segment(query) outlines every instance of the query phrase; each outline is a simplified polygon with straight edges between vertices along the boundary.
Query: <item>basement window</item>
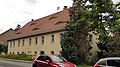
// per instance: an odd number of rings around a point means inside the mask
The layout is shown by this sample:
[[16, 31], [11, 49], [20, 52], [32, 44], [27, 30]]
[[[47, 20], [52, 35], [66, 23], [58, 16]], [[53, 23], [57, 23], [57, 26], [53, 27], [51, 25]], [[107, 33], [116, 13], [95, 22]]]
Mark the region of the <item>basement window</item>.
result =
[[21, 53], [24, 54], [24, 52]]
[[40, 54], [44, 54], [44, 51], [40, 51]]
[[51, 51], [51, 54], [54, 54], [54, 51]]
[[16, 53], [19, 54], [19, 52]]
[[37, 51], [35, 51], [34, 54], [37, 55]]

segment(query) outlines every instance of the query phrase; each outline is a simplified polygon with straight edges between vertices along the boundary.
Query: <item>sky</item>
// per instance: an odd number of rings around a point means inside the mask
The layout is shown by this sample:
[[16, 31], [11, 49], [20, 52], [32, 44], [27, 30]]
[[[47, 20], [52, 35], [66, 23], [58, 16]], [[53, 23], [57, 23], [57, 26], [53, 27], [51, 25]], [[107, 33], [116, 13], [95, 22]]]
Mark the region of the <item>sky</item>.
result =
[[[11, 28], [14, 29], [15, 29], [18, 24], [21, 24], [19, 25], [23, 26], [30, 21], [32, 20], [30, 19], [36, 19], [52, 14], [62, 10], [64, 6], [68, 6], [68, 7], [72, 6], [72, 2], [73, 4], [72, 0], [0, 0], [0, 33], [2, 33], [6, 31]], [[120, 2], [120, 0], [113, 0], [116, 4], [116, 2]], [[58, 9], [57, 11], [57, 7], [60, 7], [59, 11]]]

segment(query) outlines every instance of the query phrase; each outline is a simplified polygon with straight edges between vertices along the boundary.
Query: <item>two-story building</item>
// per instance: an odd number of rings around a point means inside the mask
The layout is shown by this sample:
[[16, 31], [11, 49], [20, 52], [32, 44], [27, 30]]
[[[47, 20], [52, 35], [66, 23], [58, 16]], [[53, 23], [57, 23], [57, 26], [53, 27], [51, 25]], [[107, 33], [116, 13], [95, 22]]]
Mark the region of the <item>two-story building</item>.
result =
[[14, 37], [8, 40], [8, 54], [21, 54], [23, 53], [32, 55], [47, 54], [60, 54], [62, 48], [61, 47], [60, 40], [61, 42], [61, 33], [64, 33], [66, 24], [68, 23], [70, 18], [69, 13], [69, 12], [66, 6], [65, 6], [63, 10], [61, 11], [50, 15], [36, 20], [33, 20], [33, 19], [25, 25], [19, 30], [16, 33]]

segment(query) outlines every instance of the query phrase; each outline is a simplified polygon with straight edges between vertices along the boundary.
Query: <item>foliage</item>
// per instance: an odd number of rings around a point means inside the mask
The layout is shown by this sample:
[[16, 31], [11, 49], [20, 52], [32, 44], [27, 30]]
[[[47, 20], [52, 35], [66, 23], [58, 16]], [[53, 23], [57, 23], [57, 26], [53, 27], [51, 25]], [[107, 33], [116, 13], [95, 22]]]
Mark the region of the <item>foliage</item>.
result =
[[[91, 10], [95, 13], [92, 13], [96, 16], [94, 17], [96, 21], [97, 19], [97, 26], [95, 30], [99, 33], [99, 41], [98, 46], [101, 51], [99, 52], [98, 53], [98, 57], [101, 58], [111, 56], [115, 56], [116, 52], [114, 54], [114, 50], [118, 50], [117, 51], [120, 49], [114, 49], [118, 46], [114, 46], [116, 45], [114, 41], [115, 40], [113, 36], [115, 32], [119, 31], [120, 27], [119, 22], [120, 24], [119, 18], [120, 20], [120, 11], [118, 10], [119, 4], [113, 4], [112, 0], [97, 0], [93, 1], [89, 1], [93, 4], [92, 9], [94, 10]], [[109, 48], [112, 47], [111, 49]]]
[[[78, 55], [77, 51], [78, 53], [77, 48], [74, 43], [72, 39], [73, 39], [73, 36], [71, 36], [75, 33], [71, 31], [72, 32], [67, 32], [64, 34], [63, 35], [61, 44], [62, 44], [61, 48], [62, 46], [62, 52], [61, 53], [68, 61], [78, 64], [79, 63], [78, 60], [77, 54]], [[74, 58], [74, 59], [73, 60], [73, 58]]]
[[[71, 62], [78, 64], [76, 63], [80, 63], [78, 61], [82, 62], [86, 62], [86, 56], [88, 55], [91, 48], [90, 44], [89, 43], [87, 38], [88, 34], [88, 32], [92, 31], [93, 29], [93, 23], [89, 21], [91, 21], [92, 20], [88, 17], [90, 17], [89, 15], [89, 11], [88, 11], [85, 9], [83, 8], [85, 7], [78, 4], [80, 2], [75, 1], [77, 2], [74, 2], [72, 7], [71, 7], [69, 11], [70, 13], [70, 22], [66, 27], [66, 31], [63, 35], [62, 42], [61, 40], [62, 50], [62, 55], [66, 58], [68, 59], [66, 60], [73, 61]], [[83, 4], [82, 2], [81, 4]], [[89, 19], [86, 19], [87, 18]]]
[[7, 46], [1, 45], [0, 46], [0, 55], [2, 52], [7, 53]]
[[106, 57], [112, 57], [110, 56], [115, 57], [120, 57], [120, 47], [119, 49], [120, 43], [120, 32], [115, 32], [113, 35], [112, 40], [106, 44], [107, 49], [106, 52], [105, 54], [104, 52], [105, 56]]
[[[87, 39], [88, 33], [88, 32], [95, 31], [99, 34], [99, 43], [97, 43], [98, 46], [100, 50], [100, 52], [98, 52], [98, 57], [101, 58], [108, 56], [113, 52], [116, 51], [114, 54], [115, 55], [119, 53], [119, 49], [116, 49], [115, 51], [115, 47], [116, 47], [115, 45], [117, 42], [115, 42], [114, 37], [111, 36], [115, 33], [115, 32], [120, 30], [120, 20], [119, 22], [120, 16], [120, 11], [118, 11], [120, 3], [116, 4], [113, 3], [112, 0], [73, 0], [73, 6], [69, 9], [70, 15], [70, 22], [66, 27], [66, 31], [63, 36], [63, 40], [61, 41], [62, 45], [62, 55], [68, 59], [71, 58], [70, 60], [74, 62], [76, 63], [76, 61], [85, 61], [86, 56], [88, 55], [91, 48], [90, 49], [90, 45]], [[75, 58], [75, 60], [71, 60], [74, 56]], [[111, 52], [110, 48], [111, 49], [114, 50]], [[113, 48], [113, 44], [115, 46], [114, 46]]]
[[[120, 11], [118, 10], [120, 7], [120, 3], [115, 4], [111, 1], [113, 0], [74, 0], [74, 2], [78, 3], [76, 4], [82, 7], [80, 8], [84, 8], [87, 12], [88, 13], [84, 12], [83, 14], [85, 14], [81, 16], [83, 17], [84, 16], [88, 16], [86, 17], [90, 24], [88, 25], [92, 28], [89, 29], [93, 30], [97, 31], [97, 32], [99, 35], [99, 41], [98, 46], [101, 51], [98, 54], [99, 58], [101, 58], [111, 56], [115, 56], [117, 52], [118, 55], [120, 53], [116, 51], [119, 51], [119, 49], [114, 49], [116, 48], [118, 44], [117, 45], [115, 41], [114, 41], [116, 37], [112, 37], [113, 34], [120, 30], [120, 20], [119, 22], [120, 16]], [[113, 55], [109, 55], [112, 53], [113, 51]], [[90, 4], [85, 4], [88, 2]], [[110, 47], [112, 47], [111, 49], [110, 51]], [[114, 54], [114, 50], [116, 50], [115, 52]]]

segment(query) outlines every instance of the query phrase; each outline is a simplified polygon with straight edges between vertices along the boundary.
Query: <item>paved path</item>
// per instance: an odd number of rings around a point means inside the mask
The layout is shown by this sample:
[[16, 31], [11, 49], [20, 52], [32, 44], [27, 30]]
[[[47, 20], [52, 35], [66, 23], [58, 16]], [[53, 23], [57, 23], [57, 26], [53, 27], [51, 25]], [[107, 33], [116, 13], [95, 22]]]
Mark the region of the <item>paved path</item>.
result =
[[17, 60], [5, 59], [0, 59], [0, 67], [32, 67], [32, 62], [30, 61], [21, 61]]

